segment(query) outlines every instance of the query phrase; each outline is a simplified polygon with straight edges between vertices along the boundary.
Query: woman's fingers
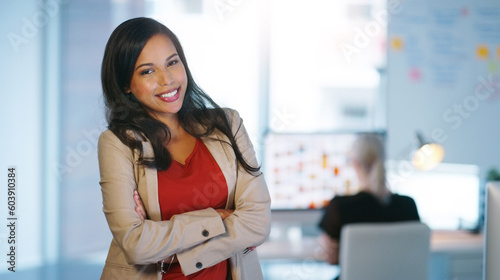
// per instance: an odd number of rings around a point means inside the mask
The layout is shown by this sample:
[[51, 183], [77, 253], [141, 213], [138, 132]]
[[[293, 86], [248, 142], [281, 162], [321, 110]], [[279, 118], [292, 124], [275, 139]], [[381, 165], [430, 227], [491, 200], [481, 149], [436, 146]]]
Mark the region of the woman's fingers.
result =
[[146, 212], [145, 207], [137, 191], [138, 190], [134, 190], [134, 194], [133, 197], [136, 205], [135, 210], [140, 217], [142, 221], [146, 219]]
[[220, 215], [223, 220], [233, 213], [234, 211], [235, 210], [225, 209], [215, 209], [219, 215]]

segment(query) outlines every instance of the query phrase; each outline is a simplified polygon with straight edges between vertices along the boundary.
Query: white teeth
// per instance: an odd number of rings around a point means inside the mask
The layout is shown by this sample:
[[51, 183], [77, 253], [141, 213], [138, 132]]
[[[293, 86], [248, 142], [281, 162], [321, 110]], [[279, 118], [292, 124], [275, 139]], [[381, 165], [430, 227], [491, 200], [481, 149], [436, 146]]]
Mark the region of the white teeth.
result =
[[172, 92], [160, 95], [159, 96], [159, 97], [164, 98], [169, 98], [174, 96], [177, 92], [177, 90], [176, 90], [172, 91]]

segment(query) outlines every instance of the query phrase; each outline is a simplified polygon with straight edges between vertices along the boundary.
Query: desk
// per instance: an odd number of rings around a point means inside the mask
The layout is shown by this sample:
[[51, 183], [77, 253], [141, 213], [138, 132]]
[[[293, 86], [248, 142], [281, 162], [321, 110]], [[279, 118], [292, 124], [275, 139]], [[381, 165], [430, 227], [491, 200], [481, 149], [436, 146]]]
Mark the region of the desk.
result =
[[478, 280], [482, 279], [483, 269], [483, 256], [484, 240], [482, 234], [472, 234], [468, 232], [460, 231], [437, 231], [432, 233], [431, 240], [430, 273], [430, 279], [434, 280], [447, 279], [472, 280]]
[[[433, 231], [431, 235], [431, 252], [429, 270], [431, 280], [459, 279], [460, 280], [478, 280], [482, 279], [483, 262], [483, 236], [480, 234], [473, 234], [463, 231]], [[258, 247], [258, 253], [261, 259], [265, 261], [272, 259], [309, 262], [314, 261], [322, 262], [321, 247], [318, 243], [315, 236], [302, 236], [298, 227], [291, 227], [274, 229], [269, 240], [262, 245]]]

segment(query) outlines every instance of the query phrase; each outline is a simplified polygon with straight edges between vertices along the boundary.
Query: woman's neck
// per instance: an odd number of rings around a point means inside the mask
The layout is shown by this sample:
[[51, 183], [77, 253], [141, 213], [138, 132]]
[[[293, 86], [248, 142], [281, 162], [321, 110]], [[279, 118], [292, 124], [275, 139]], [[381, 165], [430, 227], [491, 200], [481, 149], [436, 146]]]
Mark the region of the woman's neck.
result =
[[358, 174], [358, 182], [361, 189], [367, 192], [369, 192], [379, 197], [385, 197], [391, 194], [389, 190], [383, 182], [381, 182], [378, 184], [374, 184], [374, 182], [370, 182], [370, 181], [367, 174]]

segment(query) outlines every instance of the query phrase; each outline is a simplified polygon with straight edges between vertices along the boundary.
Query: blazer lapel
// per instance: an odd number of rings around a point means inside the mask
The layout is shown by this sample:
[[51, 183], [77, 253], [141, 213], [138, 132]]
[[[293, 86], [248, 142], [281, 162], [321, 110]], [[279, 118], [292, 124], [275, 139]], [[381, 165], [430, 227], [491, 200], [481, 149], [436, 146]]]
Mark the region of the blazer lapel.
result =
[[227, 184], [228, 190], [228, 196], [226, 206], [227, 209], [234, 209], [234, 195], [236, 183], [237, 175], [237, 165], [236, 158], [227, 138], [225, 135], [216, 134], [209, 137], [201, 138], [219, 166], [224, 175]]
[[[139, 173], [138, 186], [139, 192], [142, 199], [147, 210], [148, 215], [151, 220], [160, 221], [162, 220], [161, 215], [161, 211], [159, 205], [158, 191], [157, 170], [153, 168], [146, 168], [141, 164]], [[154, 154], [152, 146], [149, 142], [143, 142], [143, 152], [145, 157], [154, 157]]]

